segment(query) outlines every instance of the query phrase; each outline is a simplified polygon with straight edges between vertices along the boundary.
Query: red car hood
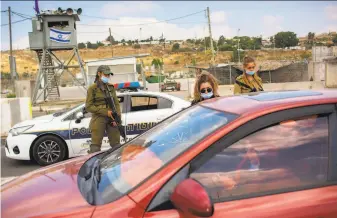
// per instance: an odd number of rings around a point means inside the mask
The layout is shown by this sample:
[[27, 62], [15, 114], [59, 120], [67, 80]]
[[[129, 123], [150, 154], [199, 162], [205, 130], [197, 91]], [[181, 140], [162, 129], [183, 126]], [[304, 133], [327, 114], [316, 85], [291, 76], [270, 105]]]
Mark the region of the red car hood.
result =
[[79, 191], [77, 183], [77, 176], [80, 168], [85, 161], [92, 156], [87, 155], [87, 156], [77, 158], [31, 172], [20, 177], [8, 183], [1, 187], [1, 211], [2, 217], [24, 217], [41, 216], [45, 217], [54, 216], [69, 216], [90, 217], [95, 207], [88, 204]]

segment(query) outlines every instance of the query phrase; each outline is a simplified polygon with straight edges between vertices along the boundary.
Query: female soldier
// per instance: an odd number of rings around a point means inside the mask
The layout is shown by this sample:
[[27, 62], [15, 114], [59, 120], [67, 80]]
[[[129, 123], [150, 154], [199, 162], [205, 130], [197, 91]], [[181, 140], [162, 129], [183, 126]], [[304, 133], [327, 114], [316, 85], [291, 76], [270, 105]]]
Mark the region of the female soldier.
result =
[[262, 79], [256, 74], [255, 69], [256, 64], [254, 59], [246, 56], [243, 60], [243, 66], [244, 70], [243, 74], [237, 77], [234, 86], [234, 94], [239, 94], [252, 92], [263, 91], [262, 84]]
[[108, 84], [109, 76], [113, 74], [108, 66], [102, 65], [98, 67], [96, 76], [94, 84], [89, 87], [87, 93], [86, 104], [85, 106], [87, 111], [92, 113], [92, 116], [89, 127], [91, 131], [91, 142], [90, 149], [87, 153], [92, 153], [100, 151], [102, 142], [105, 132], [107, 133], [109, 140], [110, 146], [112, 147], [115, 145], [120, 143], [120, 134], [116, 125], [117, 124], [111, 121], [113, 120], [112, 113], [112, 109], [108, 105], [105, 98], [106, 98], [105, 91], [107, 92], [106, 86], [108, 85], [110, 89], [110, 94], [113, 98], [118, 115], [121, 116], [120, 105], [113, 85]]
[[192, 106], [193, 105], [204, 100], [212, 98], [219, 97], [218, 90], [218, 85], [215, 77], [211, 74], [207, 72], [203, 72], [205, 73], [201, 73], [197, 78], [194, 89], [194, 98], [192, 102]]

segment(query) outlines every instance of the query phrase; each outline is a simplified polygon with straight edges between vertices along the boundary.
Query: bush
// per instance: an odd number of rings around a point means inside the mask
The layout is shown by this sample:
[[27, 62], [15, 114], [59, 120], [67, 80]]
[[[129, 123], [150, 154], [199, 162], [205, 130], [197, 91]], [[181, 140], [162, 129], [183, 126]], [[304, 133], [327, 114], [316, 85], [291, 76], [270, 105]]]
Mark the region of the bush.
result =
[[172, 47], [172, 52], [175, 52], [179, 50], [180, 49], [180, 45], [177, 43], [175, 43]]
[[177, 50], [179, 51], [177, 52], [190, 52], [194, 50], [190, 48], [181, 48]]
[[179, 64], [179, 61], [178, 60], [174, 62], [175, 65]]
[[9, 93], [5, 96], [8, 98], [16, 98], [16, 94], [14, 93]]
[[64, 83], [60, 85], [62, 86], [60, 87], [66, 87], [66, 84]]
[[233, 51], [234, 49], [232, 45], [224, 44], [226, 45], [222, 45], [219, 47], [219, 51]]
[[140, 49], [142, 47], [138, 44], [136, 44], [132, 47], [135, 49]]

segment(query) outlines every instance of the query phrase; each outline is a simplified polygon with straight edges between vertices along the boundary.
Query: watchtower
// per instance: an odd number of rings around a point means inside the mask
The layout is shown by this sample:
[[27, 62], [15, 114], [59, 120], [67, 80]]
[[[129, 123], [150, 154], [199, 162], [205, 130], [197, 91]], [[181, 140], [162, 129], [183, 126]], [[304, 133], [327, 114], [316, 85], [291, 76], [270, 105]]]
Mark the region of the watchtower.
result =
[[[76, 21], [80, 21], [78, 14], [73, 14], [71, 9], [64, 12], [60, 9], [57, 11], [49, 11], [38, 14], [32, 21], [33, 32], [29, 32], [29, 37], [30, 49], [36, 51], [39, 62], [39, 70], [36, 79], [36, 84], [34, 89], [32, 101], [34, 105], [43, 93], [44, 95], [44, 100], [52, 100], [59, 99], [60, 95], [58, 81], [64, 71], [67, 71], [72, 77], [75, 80], [86, 89], [87, 84], [87, 80], [82, 61], [78, 51], [77, 42]], [[71, 50], [71, 53], [67, 61], [61, 61], [54, 52], [61, 50]], [[84, 84], [79, 82], [69, 71], [70, 68], [80, 68], [81, 73], [84, 80]], [[76, 55], [78, 65], [69, 65]]]

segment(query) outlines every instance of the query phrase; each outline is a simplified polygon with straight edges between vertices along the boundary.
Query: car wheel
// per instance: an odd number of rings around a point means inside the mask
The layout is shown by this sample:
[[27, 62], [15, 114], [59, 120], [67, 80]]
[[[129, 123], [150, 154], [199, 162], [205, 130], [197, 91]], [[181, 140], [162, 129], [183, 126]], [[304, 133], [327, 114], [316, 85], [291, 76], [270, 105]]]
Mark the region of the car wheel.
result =
[[56, 163], [57, 162], [64, 160], [66, 156], [66, 146], [64, 142], [59, 138], [55, 136], [49, 135], [45, 136], [43, 136], [36, 141], [33, 146], [33, 157], [34, 159], [39, 165], [44, 166]]

